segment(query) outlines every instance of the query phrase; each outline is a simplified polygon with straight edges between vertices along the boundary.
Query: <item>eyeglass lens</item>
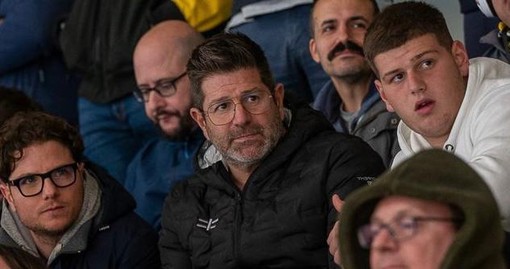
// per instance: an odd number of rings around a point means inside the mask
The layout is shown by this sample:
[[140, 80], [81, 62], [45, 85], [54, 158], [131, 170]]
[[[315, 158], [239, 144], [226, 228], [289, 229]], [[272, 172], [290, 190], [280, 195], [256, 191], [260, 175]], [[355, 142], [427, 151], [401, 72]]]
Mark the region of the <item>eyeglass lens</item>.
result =
[[239, 103], [236, 103], [233, 99], [229, 99], [224, 101], [214, 103], [207, 108], [207, 113], [212, 123], [216, 125], [222, 125], [227, 124], [232, 121], [235, 115], [236, 110], [236, 106], [239, 104], [247, 111], [251, 114], [255, 115], [265, 113], [270, 107], [270, 100], [273, 96], [267, 92], [261, 91], [255, 91], [257, 92], [252, 92], [241, 97]]
[[398, 218], [391, 223], [370, 223], [360, 226], [358, 230], [358, 240], [361, 247], [368, 249], [370, 248], [372, 244], [375, 237], [384, 229], [386, 229], [394, 240], [401, 241], [407, 239], [415, 235], [418, 229], [418, 222], [430, 221], [443, 222], [458, 222], [462, 221], [461, 219], [448, 217], [437, 217], [429, 216], [431, 217], [421, 216], [403, 216]]
[[28, 197], [38, 195], [42, 190], [44, 186], [44, 180], [49, 178], [55, 186], [62, 188], [72, 185], [76, 179], [76, 173], [77, 163], [72, 163], [74, 164], [65, 165], [54, 169], [46, 173], [42, 174], [35, 174], [23, 177], [10, 181], [12, 185], [16, 185], [22, 195]]
[[150, 92], [154, 91], [163, 97], [169, 97], [175, 94], [177, 90], [176, 86], [175, 85], [176, 82], [187, 74], [186, 72], [185, 72], [173, 79], [169, 79], [163, 80], [159, 82], [152, 88], [140, 88], [134, 91], [133, 93], [136, 99], [140, 102], [149, 102]]

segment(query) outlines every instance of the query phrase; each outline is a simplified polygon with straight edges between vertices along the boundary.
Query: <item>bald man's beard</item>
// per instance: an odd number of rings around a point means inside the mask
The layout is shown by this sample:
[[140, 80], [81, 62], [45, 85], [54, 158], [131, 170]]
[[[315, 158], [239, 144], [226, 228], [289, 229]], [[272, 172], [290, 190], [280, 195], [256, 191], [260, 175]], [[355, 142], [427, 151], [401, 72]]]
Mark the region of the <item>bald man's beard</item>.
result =
[[187, 113], [184, 115], [174, 115], [179, 117], [179, 125], [171, 131], [169, 132], [162, 129], [158, 122], [156, 125], [164, 137], [171, 140], [182, 140], [188, 137], [194, 128], [196, 128], [196, 125], [194, 121], [191, 116]]

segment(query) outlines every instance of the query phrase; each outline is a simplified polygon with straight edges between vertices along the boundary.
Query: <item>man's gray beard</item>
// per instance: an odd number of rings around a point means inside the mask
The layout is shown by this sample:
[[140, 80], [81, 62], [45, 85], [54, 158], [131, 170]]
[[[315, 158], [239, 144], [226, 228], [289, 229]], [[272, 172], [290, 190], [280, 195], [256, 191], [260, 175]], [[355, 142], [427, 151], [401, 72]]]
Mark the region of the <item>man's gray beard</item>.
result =
[[218, 149], [224, 161], [228, 164], [236, 167], [240, 167], [245, 168], [260, 164], [261, 161], [271, 153], [285, 133], [286, 129], [280, 121], [277, 125], [275, 131], [269, 138], [266, 144], [264, 144], [262, 151], [262, 156], [256, 156], [253, 158], [236, 158], [236, 153], [223, 152]]

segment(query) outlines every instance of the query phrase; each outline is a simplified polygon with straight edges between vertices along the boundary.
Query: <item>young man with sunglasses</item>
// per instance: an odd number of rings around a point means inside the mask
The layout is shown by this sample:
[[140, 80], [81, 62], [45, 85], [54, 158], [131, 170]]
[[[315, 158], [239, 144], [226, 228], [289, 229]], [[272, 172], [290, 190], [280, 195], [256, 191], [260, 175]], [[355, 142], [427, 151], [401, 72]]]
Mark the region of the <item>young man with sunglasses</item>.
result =
[[159, 256], [157, 246], [157, 235], [150, 226], [134, 213], [135, 202], [116, 180], [106, 174], [103, 170], [83, 161], [83, 143], [76, 129], [61, 119], [39, 112], [19, 112], [4, 123], [0, 130], [0, 189], [5, 198], [1, 212], [0, 244], [22, 249], [43, 260], [51, 268], [159, 268]]
[[379, 178], [370, 186], [355, 192], [346, 199], [340, 217], [340, 231], [339, 235], [341, 259], [343, 268], [357, 269], [366, 268], [378, 269], [382, 268], [449, 269], [460, 268], [467, 269], [474, 268], [501, 269], [505, 268], [502, 252], [504, 237], [497, 204], [489, 188], [475, 170], [455, 155], [439, 149], [432, 149], [418, 153]]
[[336, 211], [331, 203], [334, 193], [343, 199], [354, 189], [364, 186], [383, 171], [384, 167], [378, 154], [359, 138], [337, 133], [323, 116], [305, 103], [297, 103], [285, 100], [283, 85], [275, 83], [263, 52], [257, 44], [244, 35], [227, 33], [213, 36], [195, 49], [187, 66], [193, 97], [192, 117], [199, 125], [208, 141], [199, 153], [198, 158], [201, 168], [194, 176], [176, 186], [166, 200], [162, 215], [162, 229], [160, 233], [160, 247], [163, 268], [334, 268], [332, 257], [328, 257], [327, 237], [336, 217]]

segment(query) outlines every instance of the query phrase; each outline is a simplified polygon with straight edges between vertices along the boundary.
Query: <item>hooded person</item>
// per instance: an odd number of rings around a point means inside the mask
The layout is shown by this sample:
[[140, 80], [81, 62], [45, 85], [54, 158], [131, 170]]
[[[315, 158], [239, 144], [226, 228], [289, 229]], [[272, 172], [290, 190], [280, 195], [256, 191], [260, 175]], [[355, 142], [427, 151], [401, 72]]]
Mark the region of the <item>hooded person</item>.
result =
[[[355, 269], [360, 268], [377, 268], [390, 265], [397, 266], [407, 265], [411, 268], [505, 268], [502, 252], [504, 235], [496, 202], [487, 186], [478, 174], [468, 165], [453, 154], [437, 149], [420, 152], [390, 171], [384, 174], [370, 186], [358, 190], [346, 199], [340, 218], [340, 229], [339, 238], [341, 259], [343, 268]], [[391, 214], [381, 215], [382, 211], [388, 208], [388, 200], [399, 200], [401, 208], [396, 218], [391, 218]], [[430, 229], [438, 229], [441, 225], [453, 227], [450, 240], [449, 232], [440, 232], [434, 242], [434, 235], [428, 233]], [[433, 206], [444, 206], [450, 217], [438, 217], [440, 210], [433, 210]], [[404, 204], [403, 200], [424, 204], [423, 211], [429, 210], [428, 215], [420, 214], [421, 208], [410, 203]], [[436, 253], [435, 257], [429, 254]]]

